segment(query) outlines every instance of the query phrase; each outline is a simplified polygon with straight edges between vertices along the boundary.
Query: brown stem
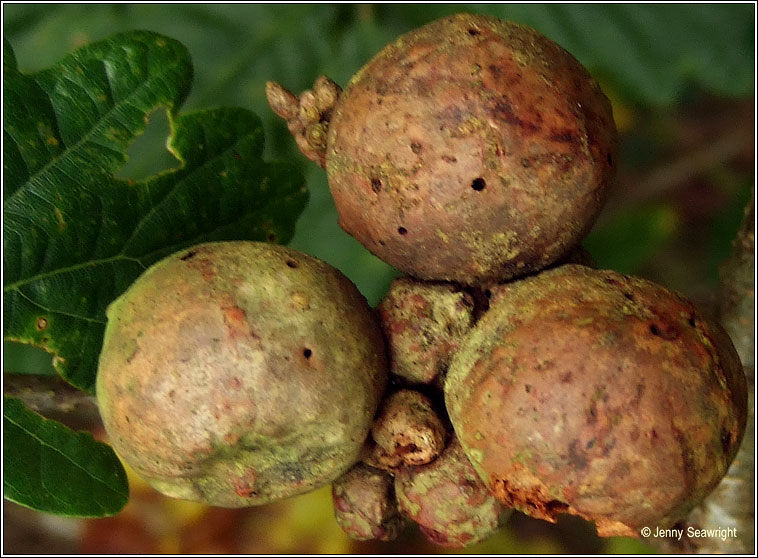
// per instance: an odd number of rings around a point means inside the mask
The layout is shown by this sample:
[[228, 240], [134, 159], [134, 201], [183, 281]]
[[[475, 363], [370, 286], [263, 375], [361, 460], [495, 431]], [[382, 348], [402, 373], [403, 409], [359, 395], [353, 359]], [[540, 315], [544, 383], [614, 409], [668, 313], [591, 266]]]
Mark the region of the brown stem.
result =
[[622, 207], [641, 204], [658, 198], [690, 179], [740, 155], [753, 141], [753, 131], [751, 127], [738, 126], [730, 129], [671, 160], [651, 169], [643, 175], [628, 173], [623, 177], [619, 176], [619, 183], [614, 191], [620, 195], [611, 196], [598, 220], [598, 224], [603, 224], [613, 220]]
[[[754, 256], [755, 252], [754, 231], [754, 195], [746, 208], [742, 225], [733, 244], [733, 254], [721, 267], [720, 321], [729, 334], [742, 361], [748, 385], [748, 409], [747, 426], [739, 452], [723, 480], [715, 489], [688, 517], [678, 528], [684, 529], [681, 539], [653, 539], [649, 541], [666, 552], [700, 553], [751, 554], [755, 552], [754, 527], [754, 459], [755, 441], [754, 418], [754, 333], [755, 329], [754, 316]], [[689, 533], [703, 533], [705, 529], [724, 536], [689, 537]]]
[[755, 299], [754, 292], [754, 257], [755, 249], [754, 228], [755, 224], [754, 213], [754, 194], [747, 205], [742, 224], [734, 241], [732, 256], [721, 266], [721, 290], [719, 295], [721, 322], [731, 337], [744, 366], [754, 366], [754, 335], [755, 331], [754, 316]]
[[75, 388], [57, 376], [44, 376], [17, 374], [5, 374], [3, 380], [4, 395], [20, 398], [30, 409], [44, 415], [79, 412], [88, 413], [92, 412], [97, 413], [95, 398], [86, 393]]

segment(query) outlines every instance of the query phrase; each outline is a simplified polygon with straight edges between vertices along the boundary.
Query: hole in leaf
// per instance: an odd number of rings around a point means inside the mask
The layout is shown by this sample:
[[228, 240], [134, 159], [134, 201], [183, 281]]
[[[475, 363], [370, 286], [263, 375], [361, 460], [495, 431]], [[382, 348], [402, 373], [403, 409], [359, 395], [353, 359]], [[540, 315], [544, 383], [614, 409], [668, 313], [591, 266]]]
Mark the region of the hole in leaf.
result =
[[189, 260], [197, 254], [197, 252], [193, 250], [194, 251], [190, 251], [186, 254], [180, 258], [180, 260], [185, 261]]
[[286, 263], [286, 265], [290, 268], [294, 269], [298, 267], [297, 263], [296, 262], [292, 260], [288, 260]]
[[406, 228], [401, 226], [397, 229], [399, 234], [402, 235], [406, 235], [408, 231], [407, 230]]
[[372, 189], [375, 193], [379, 193], [380, 192], [382, 188], [382, 181], [376, 178], [372, 178], [371, 181], [371, 185]]
[[178, 167], [180, 163], [166, 148], [167, 139], [171, 133], [167, 114], [165, 109], [158, 109], [148, 115], [148, 121], [143, 133], [135, 137], [126, 152], [127, 160], [113, 175], [117, 178], [127, 180], [141, 180], [168, 169]]
[[58, 375], [53, 366], [53, 359], [51, 353], [40, 347], [14, 342], [4, 341], [3, 346], [3, 363], [4, 371], [8, 373], [21, 374], [48, 375]]
[[469, 28], [471, 29], [468, 29], [468, 34], [472, 36], [475, 36], [479, 34], [479, 31], [473, 28]]
[[303, 355], [306, 359], [310, 359], [312, 355], [312, 350], [309, 348], [305, 348], [303, 351]]

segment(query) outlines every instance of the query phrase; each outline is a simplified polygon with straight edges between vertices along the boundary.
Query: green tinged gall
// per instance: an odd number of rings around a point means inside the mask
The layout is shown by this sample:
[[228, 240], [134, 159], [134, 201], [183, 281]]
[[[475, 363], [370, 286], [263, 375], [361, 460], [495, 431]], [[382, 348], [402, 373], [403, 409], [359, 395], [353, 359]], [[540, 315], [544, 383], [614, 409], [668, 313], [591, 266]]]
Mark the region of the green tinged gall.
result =
[[375, 315], [355, 286], [335, 269], [314, 258], [284, 247], [256, 242], [218, 242], [199, 245], [170, 256], [147, 270], [108, 310], [108, 322], [97, 378], [97, 399], [109, 439], [120, 456], [154, 487], [170, 496], [226, 507], [257, 505], [308, 491], [333, 481], [356, 462], [386, 383], [387, 369], [384, 344]]

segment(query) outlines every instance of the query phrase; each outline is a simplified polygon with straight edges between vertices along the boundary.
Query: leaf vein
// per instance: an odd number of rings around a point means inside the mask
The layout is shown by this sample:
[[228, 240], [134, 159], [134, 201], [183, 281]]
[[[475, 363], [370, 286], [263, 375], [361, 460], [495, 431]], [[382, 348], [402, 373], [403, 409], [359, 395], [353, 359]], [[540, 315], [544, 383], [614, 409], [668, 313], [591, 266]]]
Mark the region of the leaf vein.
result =
[[[114, 104], [108, 111], [98, 118], [96, 124], [73, 145], [66, 150], [61, 151], [62, 155], [54, 158], [28, 180], [8, 198], [10, 200], [20, 192], [25, 190], [31, 179], [38, 175], [45, 173], [50, 169], [60, 167], [59, 163], [69, 158], [84, 145], [99, 134], [111, 118], [112, 114], [118, 114], [120, 104]], [[130, 102], [130, 99], [137, 97], [149, 82], [147, 78], [133, 89], [125, 99], [124, 103]], [[51, 106], [55, 106], [49, 92], [45, 91]], [[60, 130], [60, 124], [58, 121], [57, 111], [53, 110], [58, 128]], [[160, 106], [161, 102], [157, 102], [152, 108]], [[71, 80], [64, 75], [63, 79]], [[74, 81], [73, 83], [78, 86]]]
[[32, 174], [31, 169], [24, 155], [24, 150], [21, 149], [20, 144], [17, 139], [13, 136], [12, 132], [13, 130], [4, 129], [4, 131], [12, 141], [15, 146], [19, 154], [25, 168], [27, 177], [30, 177]]
[[[219, 160], [237, 146], [236, 142], [234, 147], [230, 147], [205, 160], [201, 164], [188, 168], [186, 167], [176, 172], [177, 179], [172, 186], [162, 197], [159, 201], [154, 201], [149, 211], [145, 213], [136, 225], [130, 236], [125, 242], [119, 254], [125, 255], [128, 251], [129, 245], [134, 239], [142, 228], [147, 225], [156, 213], [163, 209], [163, 205], [169, 201], [176, 193], [179, 188], [185, 186], [188, 178]], [[203, 134], [205, 145], [207, 145], [207, 140], [204, 129]], [[141, 255], [141, 259], [145, 259], [145, 255]]]
[[120, 253], [112, 257], [86, 261], [66, 267], [35, 275], [31, 277], [22, 279], [11, 284], [4, 286], [4, 291], [16, 290], [34, 281], [51, 277], [62, 273], [66, 273], [100, 265], [111, 264], [120, 261], [127, 261], [136, 263], [142, 267], [146, 268], [140, 259], [132, 257]]
[[98, 319], [78, 315], [65, 311], [52, 309], [45, 306], [34, 300], [28, 295], [19, 289], [14, 289], [18, 294], [32, 304], [38, 307], [48, 313], [58, 314], [93, 323], [104, 324], [107, 322], [104, 320], [96, 320]]
[[[5, 415], [5, 419], [10, 423], [15, 426], [28, 435], [28, 436], [37, 441], [40, 447], [59, 454], [72, 464], [75, 468], [79, 469], [89, 476], [103, 485], [117, 495], [121, 496], [120, 492], [112, 487], [107, 480], [105, 480], [96, 475], [78, 463], [65, 453], [51, 444], [44, 440], [7, 415]], [[42, 420], [47, 420], [43, 418]]]

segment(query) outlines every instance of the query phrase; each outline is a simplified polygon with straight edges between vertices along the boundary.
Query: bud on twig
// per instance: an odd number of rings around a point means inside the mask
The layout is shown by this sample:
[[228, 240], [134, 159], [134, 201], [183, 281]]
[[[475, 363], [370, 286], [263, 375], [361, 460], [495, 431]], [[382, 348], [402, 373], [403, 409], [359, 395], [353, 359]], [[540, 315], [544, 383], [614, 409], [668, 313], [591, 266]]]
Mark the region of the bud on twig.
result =
[[317, 105], [316, 97], [312, 90], [306, 90], [299, 95], [299, 118], [305, 127], [306, 125], [311, 123], [318, 122], [320, 118], [320, 112]]
[[307, 126], [305, 130], [305, 136], [309, 146], [318, 152], [325, 152], [327, 143], [327, 126], [325, 123], [317, 122], [318, 123], [313, 123]]
[[298, 100], [291, 92], [277, 83], [270, 81], [266, 83], [266, 95], [269, 105], [276, 114], [287, 121], [294, 119], [298, 113]]
[[297, 98], [288, 90], [275, 82], [266, 82], [266, 94], [268, 102], [273, 111], [287, 122], [288, 129], [293, 136], [298, 147], [305, 156], [325, 168], [328, 127], [332, 112], [338, 101], [341, 89], [337, 84], [325, 76], [320, 76], [315, 82], [313, 88], [303, 91]]
[[314, 83], [313, 90], [315, 94], [318, 108], [321, 113], [326, 113], [331, 111], [336, 104], [342, 89], [333, 81], [325, 76], [319, 76]]

